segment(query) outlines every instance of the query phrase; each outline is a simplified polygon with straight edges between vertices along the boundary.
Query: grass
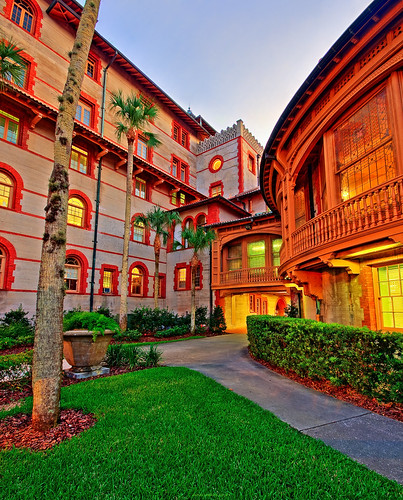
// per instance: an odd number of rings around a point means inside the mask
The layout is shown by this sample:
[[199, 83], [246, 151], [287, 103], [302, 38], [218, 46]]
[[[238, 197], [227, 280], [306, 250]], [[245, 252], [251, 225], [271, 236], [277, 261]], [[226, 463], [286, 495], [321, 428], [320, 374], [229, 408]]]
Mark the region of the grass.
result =
[[191, 336], [183, 338], [167, 340], [158, 341], [150, 342], [139, 342], [139, 345], [143, 346], [146, 345], [156, 345], [164, 343], [169, 343], [178, 342], [195, 339], [201, 339], [206, 337], [204, 336], [199, 335], [197, 336]]
[[[322, 443], [300, 433], [248, 400], [235, 394], [199, 373], [185, 368], [156, 368], [81, 383], [62, 389], [62, 407], [82, 408], [97, 415], [98, 421], [94, 427], [46, 452], [32, 452], [17, 449], [0, 452], [0, 499], [70, 498], [89, 499], [198, 499], [202, 498], [251, 499], [391, 499], [401, 498], [402, 487], [375, 473]], [[22, 411], [29, 411], [30, 400]], [[14, 408], [9, 414], [21, 411]]]

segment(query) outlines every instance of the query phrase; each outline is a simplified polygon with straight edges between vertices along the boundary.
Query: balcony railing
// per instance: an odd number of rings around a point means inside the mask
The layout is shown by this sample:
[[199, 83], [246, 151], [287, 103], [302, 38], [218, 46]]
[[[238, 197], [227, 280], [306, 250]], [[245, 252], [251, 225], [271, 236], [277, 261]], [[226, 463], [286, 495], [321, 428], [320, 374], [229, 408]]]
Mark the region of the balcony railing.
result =
[[258, 283], [264, 283], [276, 281], [281, 281], [281, 279], [278, 275], [278, 267], [274, 266], [268, 267], [246, 268], [230, 271], [220, 273], [220, 284], [223, 285], [249, 284]]
[[383, 226], [389, 223], [403, 219], [403, 176], [402, 176], [349, 200], [333, 209], [329, 210], [310, 220], [292, 234], [292, 255], [297, 255], [311, 249], [346, 237], [350, 237], [362, 232]]

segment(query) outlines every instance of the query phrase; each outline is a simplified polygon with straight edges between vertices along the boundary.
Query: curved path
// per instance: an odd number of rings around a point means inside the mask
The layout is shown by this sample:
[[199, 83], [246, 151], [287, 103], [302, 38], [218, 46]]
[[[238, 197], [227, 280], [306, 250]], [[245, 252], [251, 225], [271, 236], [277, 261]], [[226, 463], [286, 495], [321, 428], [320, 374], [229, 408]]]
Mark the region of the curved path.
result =
[[157, 347], [163, 352], [162, 363], [171, 366], [184, 366], [198, 371], [214, 379], [219, 383], [270, 411], [282, 420], [300, 431], [320, 440], [388, 478], [393, 479], [403, 484], [403, 423], [373, 413], [305, 387], [264, 367], [251, 359], [247, 350], [248, 341], [245, 334], [231, 334], [222, 336], [188, 341], [161, 344]]

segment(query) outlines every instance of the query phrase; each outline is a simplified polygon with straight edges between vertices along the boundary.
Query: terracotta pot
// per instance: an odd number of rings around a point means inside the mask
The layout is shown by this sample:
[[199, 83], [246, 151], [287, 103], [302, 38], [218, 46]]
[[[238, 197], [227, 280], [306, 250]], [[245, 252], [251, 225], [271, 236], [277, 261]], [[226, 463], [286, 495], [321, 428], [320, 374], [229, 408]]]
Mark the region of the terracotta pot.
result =
[[73, 330], [64, 332], [63, 337], [63, 352], [66, 360], [72, 367], [71, 372], [90, 372], [100, 367], [100, 364], [104, 358], [109, 344], [112, 339], [113, 333], [111, 330], [105, 330], [104, 335], [98, 334], [94, 342], [93, 339], [93, 332], [86, 330]]

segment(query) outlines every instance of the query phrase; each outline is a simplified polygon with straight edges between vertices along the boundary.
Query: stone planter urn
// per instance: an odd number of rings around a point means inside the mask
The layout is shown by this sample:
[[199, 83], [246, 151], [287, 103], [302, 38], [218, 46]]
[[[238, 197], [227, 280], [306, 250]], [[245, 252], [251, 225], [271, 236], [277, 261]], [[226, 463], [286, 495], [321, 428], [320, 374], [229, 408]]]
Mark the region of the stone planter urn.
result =
[[70, 369], [65, 371], [66, 375], [72, 378], [86, 378], [102, 374], [109, 373], [109, 368], [100, 365], [105, 356], [109, 344], [112, 339], [113, 333], [111, 330], [105, 330], [104, 334], [97, 334], [95, 340], [93, 340], [93, 332], [88, 330], [77, 330], [64, 331], [63, 338], [63, 351], [66, 361], [71, 365]]

